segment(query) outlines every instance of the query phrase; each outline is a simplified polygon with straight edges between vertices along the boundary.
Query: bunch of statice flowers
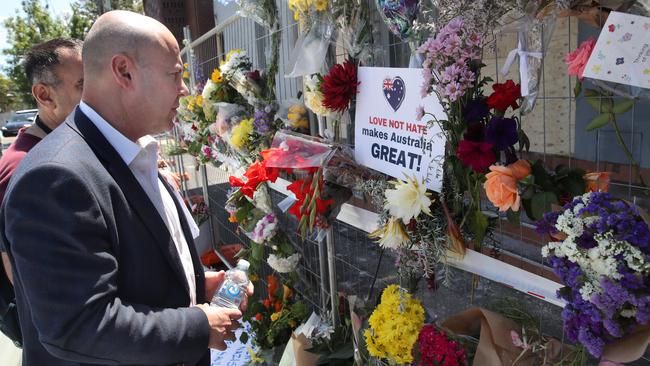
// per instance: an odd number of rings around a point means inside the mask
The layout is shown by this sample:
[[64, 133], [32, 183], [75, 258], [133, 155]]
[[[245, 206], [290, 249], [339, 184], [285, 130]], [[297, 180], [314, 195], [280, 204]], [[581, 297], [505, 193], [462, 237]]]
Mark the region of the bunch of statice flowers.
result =
[[476, 80], [481, 57], [481, 44], [482, 38], [480, 34], [469, 28], [461, 18], [455, 18], [442, 28], [435, 38], [430, 38], [419, 47], [418, 52], [426, 55], [423, 64], [423, 84], [421, 90], [422, 98], [435, 91], [442, 100], [446, 99], [450, 102], [454, 102], [466, 93], [467, 89], [471, 88]]
[[578, 197], [564, 206], [564, 211], [547, 213], [537, 225], [538, 232], [550, 235], [560, 241], [549, 242], [542, 250], [542, 255], [548, 259], [555, 273], [566, 286], [557, 292], [559, 297], [568, 302], [563, 311], [564, 327], [569, 340], [581, 342], [593, 356], [600, 357], [606, 344], [611, 343], [634, 331], [637, 326], [647, 324], [650, 319], [650, 229], [635, 206], [603, 192], [592, 192]]

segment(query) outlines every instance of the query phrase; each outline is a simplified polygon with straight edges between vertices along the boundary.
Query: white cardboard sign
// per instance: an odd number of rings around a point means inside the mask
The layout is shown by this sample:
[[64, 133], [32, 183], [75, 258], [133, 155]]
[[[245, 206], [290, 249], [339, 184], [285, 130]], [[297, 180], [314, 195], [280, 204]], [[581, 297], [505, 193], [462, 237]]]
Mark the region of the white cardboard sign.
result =
[[630, 85], [645, 88], [650, 88], [650, 18], [615, 11], [611, 12], [592, 52], [584, 71], [583, 76], [601, 80]]
[[358, 163], [404, 181], [405, 174], [411, 177], [416, 176], [420, 179], [427, 178], [427, 188], [439, 192], [442, 186], [442, 164], [445, 146], [445, 139], [437, 124], [427, 127], [426, 121], [432, 120], [432, 116], [426, 116], [420, 121], [416, 121], [416, 110], [419, 105], [424, 106], [425, 111], [432, 114], [439, 119], [446, 119], [446, 115], [436, 96], [421, 97], [420, 92], [422, 81], [422, 69], [358, 67], [359, 92], [356, 101], [355, 132], [355, 159]]

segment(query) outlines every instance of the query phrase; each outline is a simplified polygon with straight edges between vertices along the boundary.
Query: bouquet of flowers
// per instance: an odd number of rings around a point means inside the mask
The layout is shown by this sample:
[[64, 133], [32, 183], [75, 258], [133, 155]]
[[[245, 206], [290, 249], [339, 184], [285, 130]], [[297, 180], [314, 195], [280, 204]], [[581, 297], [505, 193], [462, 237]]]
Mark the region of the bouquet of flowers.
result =
[[420, 357], [417, 364], [419, 366], [464, 366], [467, 362], [467, 355], [461, 344], [454, 340], [450, 339], [444, 331], [431, 324], [427, 324], [421, 328], [418, 338], [418, 349]]
[[548, 259], [555, 273], [566, 286], [557, 292], [559, 297], [568, 302], [562, 313], [565, 333], [570, 340], [581, 342], [594, 357], [601, 357], [605, 346], [631, 333], [640, 325], [647, 324], [650, 320], [650, 230], [636, 206], [622, 200], [613, 198], [608, 192], [590, 192], [576, 198], [562, 207], [564, 211], [547, 213], [537, 226], [538, 232], [550, 235], [557, 240], [542, 247], [542, 255]]
[[[315, 227], [324, 228], [329, 227], [329, 220], [335, 211], [333, 205], [335, 200], [327, 198], [323, 176], [322, 169], [328, 162], [335, 150], [330, 146], [311, 138], [288, 132], [278, 132], [275, 136], [271, 148], [261, 152], [266, 167], [280, 169], [289, 174], [298, 173], [304, 177], [293, 181], [287, 188], [294, 196], [294, 200], [288, 209], [290, 214], [294, 215], [299, 220], [299, 229], [303, 237]], [[336, 202], [339, 207], [344, 202]]]
[[[510, 80], [492, 85], [493, 93], [485, 97], [482, 89], [491, 82], [491, 78], [480, 78], [480, 70], [484, 65], [480, 63], [482, 36], [459, 18], [455, 18], [442, 28], [435, 38], [429, 38], [418, 51], [425, 54], [423, 74], [424, 80], [421, 91], [422, 97], [432, 93], [436, 94], [447, 115], [447, 120], [438, 120], [434, 117], [429, 123], [437, 123], [445, 135], [447, 142], [443, 181], [444, 206], [451, 208], [450, 226], [456, 225], [451, 221], [460, 222], [459, 229], [472, 233], [475, 247], [479, 249], [490, 224], [480, 208], [480, 186], [489, 167], [501, 159], [507, 165], [517, 161], [517, 150], [514, 144], [519, 144], [519, 152], [528, 148], [529, 144], [518, 118], [505, 116], [508, 110], [517, 110], [520, 97], [519, 85]], [[417, 111], [418, 119], [424, 118], [427, 114], [421, 106]]]
[[244, 50], [238, 49], [229, 51], [224, 61], [222, 61], [219, 68], [222, 76], [233, 88], [243, 96], [250, 105], [255, 107], [263, 105], [264, 97], [263, 81], [259, 71], [253, 69], [252, 63]]
[[[254, 342], [262, 351], [285, 345], [290, 338], [292, 331], [308, 317], [308, 310], [304, 303], [298, 300], [295, 295], [289, 284], [281, 284], [277, 277], [271, 275], [266, 277], [267, 282], [266, 291], [267, 295], [257, 301], [250, 303], [248, 308], [244, 315], [244, 319], [250, 322], [254, 336]], [[243, 344], [247, 342], [249, 335], [243, 332], [240, 339]]]
[[371, 356], [388, 360], [393, 363], [406, 364], [413, 362], [413, 349], [424, 322], [424, 310], [419, 300], [412, 298], [411, 294], [402, 289], [397, 285], [390, 285], [383, 292], [380, 303], [372, 313], [369, 319], [369, 327], [364, 333], [368, 351]]
[[190, 196], [186, 203], [189, 208], [192, 215], [195, 221], [198, 226], [205, 222], [209, 219], [210, 212], [208, 207], [205, 201], [203, 196], [199, 195], [193, 195], [195, 196]]

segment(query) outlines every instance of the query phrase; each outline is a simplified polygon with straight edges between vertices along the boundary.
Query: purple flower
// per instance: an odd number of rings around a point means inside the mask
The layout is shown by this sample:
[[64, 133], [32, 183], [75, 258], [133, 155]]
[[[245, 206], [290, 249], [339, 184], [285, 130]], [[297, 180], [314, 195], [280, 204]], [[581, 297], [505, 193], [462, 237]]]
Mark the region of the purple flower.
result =
[[424, 107], [420, 105], [416, 108], [416, 119], [417, 121], [421, 121], [424, 116], [425, 112]]
[[486, 131], [486, 141], [491, 143], [499, 150], [503, 150], [515, 144], [518, 140], [517, 122], [513, 119], [494, 116], [489, 122]]
[[270, 117], [268, 113], [264, 110], [259, 110], [259, 109], [255, 111], [254, 118], [254, 129], [259, 133], [263, 134], [269, 131], [270, 127]]
[[469, 123], [477, 122], [488, 116], [489, 110], [485, 102], [484, 97], [483, 99], [471, 100], [466, 103], [463, 109], [463, 116], [466, 122]]

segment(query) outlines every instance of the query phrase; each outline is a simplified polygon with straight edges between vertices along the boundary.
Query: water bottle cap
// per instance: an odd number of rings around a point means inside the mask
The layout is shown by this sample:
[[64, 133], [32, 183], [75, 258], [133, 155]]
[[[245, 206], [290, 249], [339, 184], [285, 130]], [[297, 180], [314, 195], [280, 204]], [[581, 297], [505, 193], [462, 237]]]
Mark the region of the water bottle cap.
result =
[[237, 263], [237, 268], [241, 270], [246, 271], [249, 269], [250, 265], [251, 264], [247, 261], [243, 259], [240, 259]]

